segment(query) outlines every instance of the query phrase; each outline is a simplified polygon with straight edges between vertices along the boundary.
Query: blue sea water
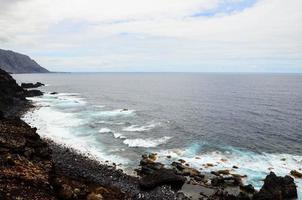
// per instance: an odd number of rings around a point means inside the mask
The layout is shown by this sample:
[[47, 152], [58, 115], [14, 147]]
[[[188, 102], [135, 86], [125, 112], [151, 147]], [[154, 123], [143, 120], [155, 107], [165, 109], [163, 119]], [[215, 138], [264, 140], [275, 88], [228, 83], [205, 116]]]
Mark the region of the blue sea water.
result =
[[[157, 152], [159, 159], [167, 164], [180, 158], [184, 159], [192, 166], [205, 171], [211, 171], [217, 169], [230, 169], [235, 173], [248, 175], [245, 181], [260, 187], [263, 179], [269, 171], [274, 171], [281, 175], [289, 174], [290, 170], [302, 170], [302, 74], [243, 74], [177, 73], [54, 73], [52, 74], [32, 74], [14, 75], [18, 82], [42, 82], [47, 85], [41, 88], [45, 93], [43, 97], [31, 98], [38, 108], [24, 115], [25, 120], [37, 128], [42, 136], [70, 146], [99, 160], [108, 160], [120, 164], [125, 169], [132, 170], [138, 165], [141, 155], [146, 152]], [[302, 195], [302, 181], [297, 179], [299, 193]], [[205, 162], [214, 164], [213, 168], [204, 168]], [[232, 169], [233, 165], [238, 165], [239, 169]], [[172, 159], [166, 159], [169, 154]], [[51, 95], [50, 92], [59, 92]]]

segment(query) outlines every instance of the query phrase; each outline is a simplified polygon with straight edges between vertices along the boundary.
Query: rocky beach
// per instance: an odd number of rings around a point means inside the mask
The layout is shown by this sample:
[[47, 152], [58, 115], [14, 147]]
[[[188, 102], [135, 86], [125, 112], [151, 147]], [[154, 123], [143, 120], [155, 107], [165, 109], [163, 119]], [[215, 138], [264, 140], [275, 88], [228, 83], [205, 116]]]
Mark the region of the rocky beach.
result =
[[185, 160], [172, 161], [169, 165], [158, 162], [156, 153], [143, 155], [136, 172], [136, 176], [127, 175], [113, 163], [101, 163], [77, 152], [77, 151], [49, 140], [45, 140], [38, 135], [36, 128], [30, 126], [20, 119], [23, 113], [35, 107], [25, 98], [43, 95], [37, 88], [44, 85], [40, 83], [23, 83], [20, 87], [9, 74], [0, 69], [0, 180], [0, 199], [32, 199], [73, 199], [77, 200], [124, 199], [212, 199], [265, 200], [298, 199], [295, 179], [301, 178], [302, 174], [298, 171], [289, 171], [287, 176], [281, 177], [272, 172], [263, 177], [263, 187], [258, 191], [251, 185], [246, 185], [243, 180], [245, 175], [236, 174], [234, 170], [240, 166], [233, 166], [233, 169], [226, 169], [204, 173], [202, 168], [211, 168], [214, 163], [207, 163], [199, 169], [192, 168]]

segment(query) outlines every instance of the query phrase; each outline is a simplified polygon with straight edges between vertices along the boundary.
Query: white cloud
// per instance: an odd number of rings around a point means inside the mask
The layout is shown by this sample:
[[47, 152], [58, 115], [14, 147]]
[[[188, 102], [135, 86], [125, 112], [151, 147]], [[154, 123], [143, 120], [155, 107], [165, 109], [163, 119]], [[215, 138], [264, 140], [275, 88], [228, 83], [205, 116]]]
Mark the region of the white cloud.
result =
[[[258, 69], [264, 71], [266, 66], [276, 65], [277, 60], [290, 70], [302, 71], [302, 12], [302, 0], [259, 0], [251, 7], [232, 13], [218, 13], [214, 16], [208, 17], [191, 17], [192, 15], [215, 8], [223, 0], [113, 0], [109, 1], [101, 0], [9, 0], [0, 0], [3, 8], [0, 12], [0, 46], [31, 54], [45, 66], [56, 71], [79, 70], [103, 70], [112, 71], [124, 69], [147, 71], [160, 71], [159, 66], [163, 67], [162, 71], [170, 70], [177, 71], [207, 71], [223, 69], [227, 71], [231, 70], [246, 71]], [[234, 3], [245, 0], [230, 0], [229, 3]]]

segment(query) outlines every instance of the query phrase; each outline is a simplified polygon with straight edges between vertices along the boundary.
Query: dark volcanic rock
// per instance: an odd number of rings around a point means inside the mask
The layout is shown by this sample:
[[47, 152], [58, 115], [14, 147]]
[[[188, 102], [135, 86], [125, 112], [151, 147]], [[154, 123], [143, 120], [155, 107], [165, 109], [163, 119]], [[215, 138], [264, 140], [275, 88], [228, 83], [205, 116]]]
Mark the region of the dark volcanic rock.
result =
[[293, 177], [298, 178], [302, 178], [302, 173], [296, 170], [291, 170], [290, 173]]
[[44, 93], [39, 90], [28, 90], [25, 92], [26, 96], [27, 97], [31, 97], [40, 96], [44, 95], [42, 94]]
[[39, 87], [44, 86], [44, 84], [39, 82], [34, 83], [36, 84], [30, 83], [22, 83], [21, 86], [23, 88], [27, 88], [25, 89], [31, 88], [35, 88]]
[[53, 194], [51, 183], [51, 179], [53, 167], [51, 159], [51, 153], [45, 142], [42, 141], [39, 136], [35, 133], [36, 129], [34, 129], [21, 120], [17, 119], [2, 119], [0, 122], [0, 172], [1, 176], [0, 181], [0, 191], [3, 195], [3, 199], [31, 199], [35, 200], [52, 199], [56, 199]]
[[65, 174], [60, 174], [56, 172], [54, 163], [52, 159], [52, 152], [47, 143], [41, 139], [36, 132], [36, 128], [32, 128], [20, 119], [17, 118], [13, 119], [0, 119], [0, 194], [2, 195], [0, 199], [12, 200], [19, 199], [42, 200], [55, 200], [59, 199], [66, 200], [77, 200], [88, 199], [88, 196], [92, 197], [94, 195], [104, 197], [101, 199], [125, 199], [125, 195], [119, 190], [109, 186], [103, 187], [100, 185], [86, 180], [84, 181], [79, 177], [70, 177]]
[[175, 171], [171, 169], [159, 169], [151, 175], [144, 176], [140, 181], [140, 186], [145, 189], [152, 189], [158, 186], [163, 185], [171, 185], [172, 189], [178, 190], [182, 187], [186, 180], [186, 178], [182, 176], [178, 175], [177, 175]]
[[254, 187], [250, 184], [248, 185], [244, 185], [240, 186], [241, 190], [242, 190], [248, 193], [254, 193], [255, 191]]
[[282, 177], [274, 175], [276, 174], [272, 172], [264, 179], [264, 184], [259, 192], [260, 193], [255, 194], [253, 200], [277, 200], [290, 199], [297, 198], [297, 191], [296, 186], [292, 177], [288, 176]]
[[[26, 97], [40, 96], [44, 94], [41, 91], [37, 90], [26, 90], [19, 86], [13, 78], [6, 72], [0, 69], [0, 111], [2, 112], [3, 116], [12, 117], [19, 113], [28, 103], [26, 99]], [[39, 85], [42, 83], [38, 84]]]
[[11, 51], [7, 50], [4, 50], [0, 49], [0, 68], [10, 73], [45, 73], [49, 72], [49, 71], [42, 67], [37, 63], [29, 57], [25, 55]]
[[6, 72], [0, 69], [0, 110], [3, 114], [5, 116], [11, 116], [17, 113], [26, 103], [27, 102], [25, 98], [25, 90], [19, 86], [13, 78]]

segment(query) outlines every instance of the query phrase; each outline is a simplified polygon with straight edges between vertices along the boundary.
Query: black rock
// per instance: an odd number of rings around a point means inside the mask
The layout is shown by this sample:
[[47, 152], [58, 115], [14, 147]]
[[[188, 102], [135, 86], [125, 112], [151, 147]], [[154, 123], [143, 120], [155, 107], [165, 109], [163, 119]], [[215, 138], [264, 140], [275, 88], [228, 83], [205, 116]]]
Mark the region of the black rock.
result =
[[44, 94], [39, 90], [29, 90], [27, 91], [26, 92], [26, 96], [29, 97], [41, 96]]
[[275, 173], [271, 172], [264, 180], [264, 184], [261, 189], [258, 193], [254, 195], [253, 200], [277, 200], [290, 199], [297, 198], [297, 191], [296, 186], [292, 177], [288, 176], [282, 177], [278, 176], [277, 177]]
[[36, 84], [30, 83], [23, 83], [22, 82], [21, 87], [26, 89], [33, 88], [37, 88], [43, 86], [44, 86], [44, 84], [39, 82], [34, 83]]
[[223, 178], [224, 177], [216, 177], [212, 179], [211, 180], [211, 185], [214, 186], [220, 186], [224, 184], [225, 182]]
[[254, 193], [255, 191], [254, 187], [250, 184], [248, 185], [246, 185], [240, 186], [241, 190], [242, 190], [248, 193]]
[[25, 98], [25, 90], [17, 84], [15, 80], [11, 77], [11, 75], [4, 71], [0, 69], [0, 110], [3, 114], [3, 116], [13, 116], [20, 111], [27, 102]]
[[152, 189], [158, 186], [165, 185], [170, 185], [172, 189], [177, 190], [181, 189], [186, 180], [186, 178], [182, 176], [176, 174], [174, 170], [170, 169], [166, 169], [162, 168], [164, 169], [160, 169], [153, 173], [153, 174], [145, 176], [144, 177], [140, 179], [140, 186], [144, 189]]

